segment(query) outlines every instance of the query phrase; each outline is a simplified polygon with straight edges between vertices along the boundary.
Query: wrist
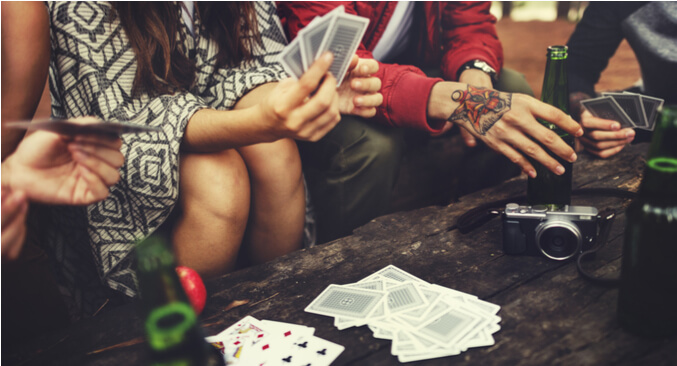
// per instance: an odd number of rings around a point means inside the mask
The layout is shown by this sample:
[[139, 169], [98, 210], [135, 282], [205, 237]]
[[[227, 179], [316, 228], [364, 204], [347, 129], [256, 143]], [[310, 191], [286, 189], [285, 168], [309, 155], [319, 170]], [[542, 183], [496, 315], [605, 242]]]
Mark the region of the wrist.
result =
[[11, 183], [11, 179], [12, 173], [11, 173], [13, 161], [11, 154], [1, 165], [1, 184], [2, 190], [7, 190], [12, 191]]
[[452, 100], [451, 96], [454, 91], [460, 89], [465, 89], [467, 86], [463, 84], [454, 82], [438, 82], [432, 87], [428, 103], [428, 107], [427, 109], [429, 118], [447, 120], [458, 106], [458, 103]]

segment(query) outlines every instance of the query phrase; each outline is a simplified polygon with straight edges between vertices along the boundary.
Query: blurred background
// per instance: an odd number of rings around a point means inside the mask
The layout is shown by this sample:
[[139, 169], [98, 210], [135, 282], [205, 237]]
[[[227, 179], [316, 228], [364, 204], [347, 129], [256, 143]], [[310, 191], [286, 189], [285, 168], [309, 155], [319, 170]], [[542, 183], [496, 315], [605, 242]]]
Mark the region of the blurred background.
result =
[[[547, 46], [566, 43], [576, 24], [582, 16], [588, 3], [581, 1], [493, 1], [491, 12], [498, 19], [497, 26], [498, 35], [503, 45], [505, 66], [519, 71], [525, 75], [537, 98], [539, 98], [545, 65], [545, 58]], [[623, 41], [617, 52], [611, 60], [608, 67], [603, 73], [597, 86], [597, 91], [623, 89], [635, 83], [640, 77], [639, 69], [634, 54], [627, 43]], [[48, 87], [46, 88], [35, 118], [48, 118], [50, 114], [50, 104]]]

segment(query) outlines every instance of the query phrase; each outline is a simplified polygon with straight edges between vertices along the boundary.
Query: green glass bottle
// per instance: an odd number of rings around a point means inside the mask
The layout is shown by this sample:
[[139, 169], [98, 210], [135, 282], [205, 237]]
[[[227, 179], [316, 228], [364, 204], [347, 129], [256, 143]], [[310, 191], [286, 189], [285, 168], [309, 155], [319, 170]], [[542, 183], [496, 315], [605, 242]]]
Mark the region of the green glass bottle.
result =
[[654, 132], [638, 196], [627, 209], [627, 222], [625, 230], [620, 287], [619, 292], [617, 314], [620, 324], [626, 329], [641, 336], [657, 337], [677, 334], [677, 106], [664, 107]]
[[137, 276], [141, 299], [141, 313], [144, 320], [147, 342], [151, 352], [152, 360], [152, 365], [179, 366], [198, 366], [225, 365], [223, 357], [217, 349], [206, 342], [198, 322], [197, 316], [190, 303], [175, 270], [176, 264], [172, 253], [167, 246], [166, 242], [160, 235], [152, 235], [136, 245], [138, 263]]
[[[559, 176], [552, 172], [534, 159], [529, 159], [537, 174], [536, 178], [528, 178], [527, 191], [527, 200], [530, 205], [545, 205], [551, 209], [555, 209], [570, 204], [572, 184], [572, 164], [556, 155], [539, 143], [539, 145], [561, 164], [565, 169], [565, 173]], [[549, 46], [547, 54], [547, 60], [541, 96], [542, 101], [558, 108], [565, 113], [569, 114], [569, 101], [567, 69], [567, 46]], [[552, 130], [570, 146], [574, 148], [575, 138], [552, 123], [539, 119], [540, 123]]]

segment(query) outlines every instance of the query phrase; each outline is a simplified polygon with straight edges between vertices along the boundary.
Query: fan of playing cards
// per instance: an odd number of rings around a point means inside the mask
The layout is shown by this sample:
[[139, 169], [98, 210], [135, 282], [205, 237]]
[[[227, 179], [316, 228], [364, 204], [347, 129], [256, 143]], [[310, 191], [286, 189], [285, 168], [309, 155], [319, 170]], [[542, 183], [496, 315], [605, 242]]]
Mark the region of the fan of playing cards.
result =
[[617, 93], [604, 92], [602, 97], [584, 100], [580, 102], [594, 116], [600, 118], [617, 121], [621, 124], [621, 128], [637, 128], [653, 131], [658, 112], [664, 101], [661, 99], [634, 93], [627, 92]]
[[367, 18], [345, 13], [342, 5], [321, 17], [317, 17], [298, 33], [297, 37], [280, 53], [280, 61], [288, 73], [298, 79], [312, 64], [316, 59], [326, 51], [333, 52], [334, 59], [329, 70], [337, 79], [337, 86], [340, 85], [346, 73], [352, 57], [359, 45], [369, 22]]
[[251, 316], [247, 316], [215, 336], [207, 337], [206, 341], [216, 347], [222, 352], [227, 365], [302, 365], [325, 366], [330, 365], [343, 351], [345, 347], [314, 336], [314, 328], [299, 325], [267, 320], [259, 320]]
[[339, 330], [354, 326], [368, 325], [376, 338], [392, 340], [391, 354], [398, 356], [399, 362], [408, 362], [457, 355], [471, 347], [492, 346], [495, 342], [492, 334], [500, 330], [498, 313], [500, 306], [481, 300], [475, 296], [426, 282], [394, 266], [390, 265], [356, 283], [344, 285], [329, 285], [305, 310], [306, 312], [335, 317], [334, 324]]

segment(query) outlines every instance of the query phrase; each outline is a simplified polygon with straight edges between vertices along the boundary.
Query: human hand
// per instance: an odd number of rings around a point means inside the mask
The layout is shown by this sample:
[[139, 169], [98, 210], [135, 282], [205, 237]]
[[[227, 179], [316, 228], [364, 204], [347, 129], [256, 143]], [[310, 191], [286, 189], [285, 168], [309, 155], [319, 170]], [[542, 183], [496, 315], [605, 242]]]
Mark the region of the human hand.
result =
[[[105, 199], [109, 193], [109, 187], [117, 183], [120, 177], [118, 170], [124, 163], [124, 158], [120, 151], [122, 143], [119, 137], [96, 135], [80, 135], [73, 137], [60, 135], [45, 131], [36, 131], [27, 136], [12, 155], [2, 164], [2, 185], [14, 191], [20, 188], [29, 200], [42, 203], [51, 204], [86, 205]], [[86, 119], [80, 119], [84, 123]]]
[[333, 59], [333, 54], [326, 52], [312, 64], [299, 80], [286, 79], [277, 84], [264, 100], [256, 106], [261, 114], [263, 121], [269, 121], [271, 130], [275, 138], [290, 138], [309, 141], [317, 141], [332, 129], [340, 121], [339, 104], [335, 77], [327, 73]]
[[631, 128], [621, 129], [620, 122], [594, 117], [589, 111], [585, 110], [581, 114], [581, 125], [583, 126], [585, 133], [579, 140], [586, 151], [601, 158], [607, 158], [616, 154], [622, 150], [626, 145], [633, 141], [636, 132]]
[[3, 260], [13, 260], [18, 257], [24, 242], [26, 233], [26, 219], [28, 208], [28, 203], [24, 193], [20, 191], [12, 191], [2, 188], [2, 207], [1, 226], [2, 230], [1, 245], [1, 255]]
[[376, 77], [371, 77], [371, 75], [377, 72], [379, 66], [377, 60], [359, 58], [357, 55], [353, 55], [348, 71], [341, 85], [338, 89], [339, 99], [339, 109], [342, 114], [350, 114], [368, 118], [373, 117], [376, 113], [376, 107], [380, 106], [383, 101], [383, 96], [378, 92], [381, 87], [381, 80]]
[[[567, 161], [573, 162], [577, 158], [574, 150], [553, 132], [538, 122], [536, 117], [553, 123], [574, 136], [579, 137], [583, 134], [583, 130], [578, 123], [558, 109], [526, 95], [500, 92], [490, 89], [480, 89], [469, 86], [459, 89], [457, 83], [436, 83], [430, 98], [447, 95], [447, 105], [452, 105], [453, 112], [449, 113], [448, 120], [459, 124], [474, 136], [480, 139], [493, 149], [503, 154], [521, 167], [523, 171], [531, 177], [535, 177], [536, 171], [525, 156], [533, 158], [558, 175], [564, 174], [564, 167], [534, 141], [538, 141], [555, 154]], [[429, 115], [432, 109], [441, 104], [440, 100], [429, 102]], [[452, 101], [448, 100], [450, 94]]]

